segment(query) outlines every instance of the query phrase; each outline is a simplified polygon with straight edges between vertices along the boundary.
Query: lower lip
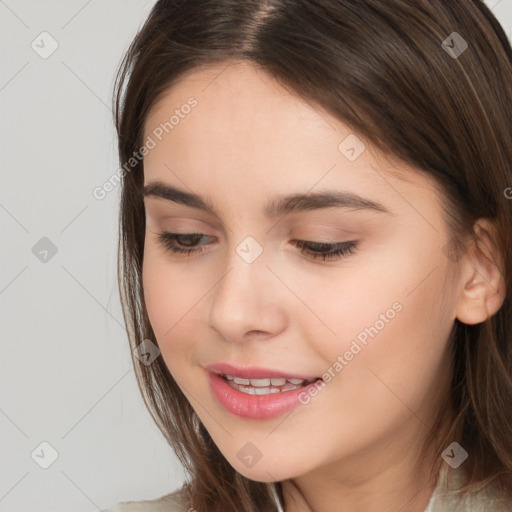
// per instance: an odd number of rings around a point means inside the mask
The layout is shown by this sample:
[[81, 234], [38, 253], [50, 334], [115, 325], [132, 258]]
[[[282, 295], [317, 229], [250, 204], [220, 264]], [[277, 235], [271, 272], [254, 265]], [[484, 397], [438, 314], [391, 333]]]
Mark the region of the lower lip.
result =
[[264, 395], [250, 395], [233, 388], [218, 374], [212, 372], [208, 372], [209, 382], [213, 393], [219, 402], [230, 412], [240, 417], [252, 419], [263, 419], [274, 418], [292, 410], [300, 404], [299, 397], [302, 393], [308, 393], [308, 389], [316, 383], [314, 382], [298, 389]]

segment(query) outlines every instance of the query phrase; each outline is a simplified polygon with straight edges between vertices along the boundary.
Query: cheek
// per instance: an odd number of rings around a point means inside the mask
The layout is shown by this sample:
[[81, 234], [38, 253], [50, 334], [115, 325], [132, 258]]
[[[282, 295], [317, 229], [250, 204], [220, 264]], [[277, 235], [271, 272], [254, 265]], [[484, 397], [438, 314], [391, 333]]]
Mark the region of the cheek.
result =
[[171, 264], [159, 255], [155, 255], [153, 250], [149, 249], [145, 254], [142, 270], [142, 277], [144, 298], [149, 319], [165, 362], [173, 374], [181, 367], [179, 359], [184, 357], [190, 348], [188, 342], [193, 337], [189, 327], [195, 325], [194, 318], [198, 301], [207, 291], [207, 287], [196, 279], [191, 279], [189, 274], [180, 270], [179, 266]]
[[442, 383], [448, 369], [449, 352], [448, 339], [453, 324], [451, 299], [446, 299], [445, 284], [446, 263], [434, 250], [430, 254], [418, 241], [386, 254], [383, 250], [379, 254], [379, 261], [368, 262], [363, 271], [359, 268], [347, 269], [340, 280], [325, 279], [322, 285], [322, 293], [313, 293], [317, 283], [303, 279], [301, 283], [303, 295], [309, 297], [309, 305], [335, 334], [316, 336], [319, 343], [316, 349], [327, 363], [325, 370], [335, 376], [331, 382], [338, 391], [332, 398], [345, 408], [369, 412], [380, 410], [385, 414], [392, 414], [391, 410], [385, 411], [382, 404], [407, 411], [405, 404], [416, 410], [436, 386]]

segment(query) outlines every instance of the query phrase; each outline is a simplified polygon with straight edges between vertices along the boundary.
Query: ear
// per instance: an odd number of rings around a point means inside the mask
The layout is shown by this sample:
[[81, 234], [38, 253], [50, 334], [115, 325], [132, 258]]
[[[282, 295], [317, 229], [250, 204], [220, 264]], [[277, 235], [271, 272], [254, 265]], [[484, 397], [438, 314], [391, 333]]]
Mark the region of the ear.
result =
[[460, 261], [461, 269], [461, 289], [456, 311], [456, 317], [463, 323], [471, 325], [480, 323], [492, 316], [501, 308], [505, 298], [505, 282], [502, 271], [503, 267], [503, 256], [497, 246], [495, 225], [490, 219], [482, 218], [475, 223], [474, 228], [475, 237], [471, 242], [464, 257]]

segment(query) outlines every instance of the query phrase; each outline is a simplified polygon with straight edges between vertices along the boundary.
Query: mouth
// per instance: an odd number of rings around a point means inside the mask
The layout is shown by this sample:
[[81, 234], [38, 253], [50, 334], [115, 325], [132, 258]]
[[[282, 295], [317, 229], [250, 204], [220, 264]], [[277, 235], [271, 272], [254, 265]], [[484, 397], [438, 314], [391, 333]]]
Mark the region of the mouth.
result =
[[295, 374], [291, 374], [266, 368], [246, 367], [241, 368], [226, 364], [217, 364], [204, 367], [207, 372], [208, 380], [212, 394], [221, 406], [230, 413], [239, 417], [256, 420], [263, 420], [281, 416], [304, 403], [301, 399], [302, 395], [306, 395], [315, 391], [313, 387], [319, 388], [326, 385], [321, 378]]

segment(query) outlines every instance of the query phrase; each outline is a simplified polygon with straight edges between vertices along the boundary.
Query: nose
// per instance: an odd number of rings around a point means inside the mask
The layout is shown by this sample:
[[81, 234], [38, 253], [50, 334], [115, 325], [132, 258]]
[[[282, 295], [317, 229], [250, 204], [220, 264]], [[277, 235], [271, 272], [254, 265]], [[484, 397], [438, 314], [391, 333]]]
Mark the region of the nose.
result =
[[243, 260], [233, 249], [228, 263], [226, 272], [212, 291], [209, 316], [210, 326], [225, 339], [232, 342], [239, 342], [251, 339], [257, 339], [261, 340], [276, 336], [286, 328], [287, 318], [285, 306], [286, 302], [285, 288], [266, 265], [266, 258], [260, 256], [257, 260], [250, 263]]

